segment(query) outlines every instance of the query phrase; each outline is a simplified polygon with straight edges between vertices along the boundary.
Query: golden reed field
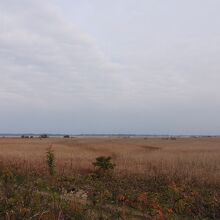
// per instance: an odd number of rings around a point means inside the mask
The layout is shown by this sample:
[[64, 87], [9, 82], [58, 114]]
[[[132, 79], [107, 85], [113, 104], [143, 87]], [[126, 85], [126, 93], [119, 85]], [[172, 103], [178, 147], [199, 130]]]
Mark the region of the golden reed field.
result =
[[165, 174], [171, 177], [175, 175], [185, 181], [192, 179], [196, 179], [203, 183], [220, 183], [220, 138], [209, 137], [191, 138], [178, 138], [174, 139], [162, 138], [123, 138], [72, 138], [68, 139], [58, 138], [48, 138], [44, 139], [36, 138], [31, 139], [11, 138], [0, 138], [0, 161], [6, 163], [14, 163], [26, 169], [30, 168], [45, 169], [45, 154], [48, 148], [52, 148], [54, 152], [56, 160], [56, 169], [60, 172], [68, 173], [69, 172], [86, 172], [93, 168], [91, 165], [97, 156], [111, 156], [116, 166], [115, 171], [119, 172], [150, 175], [161, 174]]
[[[74, 137], [76, 138], [0, 138], [0, 220], [95, 220], [99, 219], [106, 220], [185, 220], [192, 219], [197, 220], [220, 219], [220, 138], [213, 137], [187, 138], [130, 138], [126, 137], [96, 138]], [[107, 164], [108, 169], [104, 169]]]

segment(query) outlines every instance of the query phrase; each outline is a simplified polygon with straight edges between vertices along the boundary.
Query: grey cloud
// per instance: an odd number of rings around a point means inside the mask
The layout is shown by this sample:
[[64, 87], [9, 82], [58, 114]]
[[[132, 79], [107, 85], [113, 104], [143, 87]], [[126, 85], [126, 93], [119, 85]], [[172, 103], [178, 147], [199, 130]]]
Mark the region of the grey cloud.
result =
[[3, 15], [3, 26], [0, 33], [1, 79], [1, 97], [5, 97], [7, 93], [15, 94], [16, 100], [18, 95], [28, 102], [33, 103], [33, 98], [36, 105], [41, 108], [42, 102], [49, 103], [49, 108], [59, 108], [59, 102], [70, 105], [69, 101], [82, 100], [87, 101], [91, 99], [95, 102], [99, 102], [99, 96], [103, 93], [107, 95], [117, 93], [120, 91], [122, 81], [117, 73], [121, 68], [105, 58], [101, 51], [93, 44], [92, 40], [69, 24], [59, 13], [59, 12], [52, 4], [44, 3], [44, 1], [22, 1], [17, 4], [12, 4], [14, 1], [4, 4], [2, 10], [7, 12]]
[[220, 19], [216, 9], [219, 5], [218, 1], [214, 0], [210, 3], [196, 0], [192, 1], [177, 2], [172, 0], [164, 1], [147, 1], [141, 0], [137, 2], [132, 0], [106, 1], [97, 0], [91, 1], [50, 0], [46, 1], [40, 0], [0, 0], [0, 131], [23, 131], [27, 130], [40, 131], [44, 129], [48, 131], [92, 132], [175, 133], [214, 133], [220, 132], [218, 116], [220, 99], [219, 93], [220, 69], [219, 61], [220, 49], [220, 33], [218, 28]]

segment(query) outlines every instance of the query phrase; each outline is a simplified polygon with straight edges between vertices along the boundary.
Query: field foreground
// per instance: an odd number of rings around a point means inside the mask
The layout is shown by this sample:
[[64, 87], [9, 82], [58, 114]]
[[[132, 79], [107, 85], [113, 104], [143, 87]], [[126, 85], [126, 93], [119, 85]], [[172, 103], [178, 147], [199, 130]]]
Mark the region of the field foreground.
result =
[[[137, 219], [220, 219], [220, 138], [179, 138], [175, 139], [159, 138], [76, 138], [66, 139], [56, 138], [40, 139], [0, 138], [0, 219], [43, 219]], [[116, 165], [113, 171], [97, 172], [92, 164], [98, 156], [112, 156], [112, 162]], [[50, 173], [50, 168], [46, 160], [46, 151], [51, 147], [54, 158], [54, 173]]]

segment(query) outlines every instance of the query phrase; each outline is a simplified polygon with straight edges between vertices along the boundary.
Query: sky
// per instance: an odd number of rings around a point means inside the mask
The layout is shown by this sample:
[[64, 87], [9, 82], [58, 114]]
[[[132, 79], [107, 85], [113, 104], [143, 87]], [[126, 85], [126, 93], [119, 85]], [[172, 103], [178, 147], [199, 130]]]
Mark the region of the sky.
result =
[[27, 132], [42, 133], [68, 133], [72, 134], [91, 133], [124, 133], [147, 134], [186, 134], [216, 135], [220, 134], [220, 12], [220, 0], [186, 0], [182, 1], [170, 0], [63, 0], [0, 0], [0, 133], [23, 133]]

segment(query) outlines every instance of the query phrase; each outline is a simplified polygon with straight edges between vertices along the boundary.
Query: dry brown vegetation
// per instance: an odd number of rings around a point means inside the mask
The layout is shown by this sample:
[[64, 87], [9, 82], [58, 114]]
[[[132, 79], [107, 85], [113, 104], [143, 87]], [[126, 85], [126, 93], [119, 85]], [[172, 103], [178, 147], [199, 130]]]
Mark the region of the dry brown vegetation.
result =
[[[220, 138], [200, 138], [174, 138], [170, 139], [162, 138], [50, 138], [43, 139], [35, 138], [28, 139], [14, 138], [0, 138], [0, 219], [23, 219], [43, 220], [74, 219], [182, 219], [220, 219]], [[109, 174], [101, 176], [96, 175], [92, 164], [98, 156], [111, 156], [113, 161], [116, 166], [114, 171]], [[55, 176], [49, 176], [46, 160], [46, 153], [50, 147], [55, 157]], [[75, 192], [70, 193], [71, 189]]]
[[165, 174], [169, 176], [177, 175], [185, 181], [189, 179], [194, 178], [201, 182], [220, 183], [220, 138], [179, 138], [174, 140], [159, 138], [83, 138], [63, 139], [59, 138], [39, 139], [0, 138], [0, 161], [10, 161], [14, 163], [20, 163], [21, 166], [33, 166], [39, 169], [43, 169], [45, 165], [45, 153], [48, 147], [52, 147], [56, 157], [56, 163], [57, 170], [64, 172], [77, 172], [88, 171], [92, 169], [91, 164], [97, 157], [102, 155], [111, 156], [117, 165], [116, 171], [120, 172], [150, 175], [159, 174]]

